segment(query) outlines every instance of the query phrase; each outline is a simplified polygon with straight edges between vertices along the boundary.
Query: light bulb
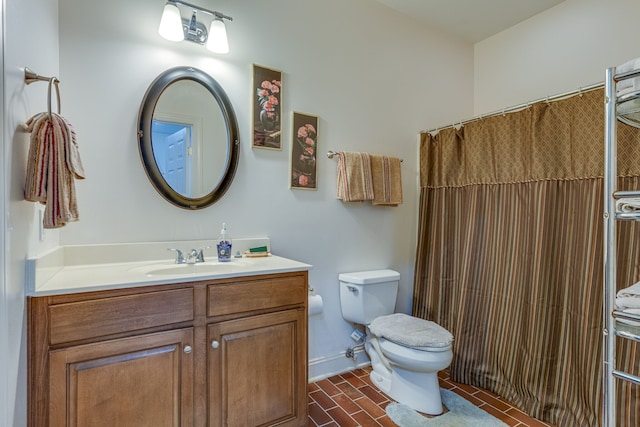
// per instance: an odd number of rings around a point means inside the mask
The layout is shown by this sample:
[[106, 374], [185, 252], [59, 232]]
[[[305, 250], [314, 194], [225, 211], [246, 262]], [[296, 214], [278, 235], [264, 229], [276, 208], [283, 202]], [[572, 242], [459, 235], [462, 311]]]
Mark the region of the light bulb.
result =
[[207, 45], [206, 44], [207, 49], [215, 53], [225, 54], [229, 52], [229, 48], [225, 24], [220, 18], [216, 17], [211, 23], [209, 31]]
[[180, 12], [176, 5], [168, 2], [164, 7], [163, 12], [158, 32], [161, 36], [170, 41], [180, 41], [184, 40], [184, 34], [182, 24], [182, 20]]

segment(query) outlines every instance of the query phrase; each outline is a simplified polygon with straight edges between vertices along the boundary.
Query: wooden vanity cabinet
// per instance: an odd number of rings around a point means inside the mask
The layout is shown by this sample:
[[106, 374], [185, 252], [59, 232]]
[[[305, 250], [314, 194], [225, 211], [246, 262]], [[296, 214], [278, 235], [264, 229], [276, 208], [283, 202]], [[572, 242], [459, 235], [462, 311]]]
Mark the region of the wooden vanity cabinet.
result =
[[197, 282], [28, 298], [28, 418], [30, 427], [87, 426], [131, 427], [152, 426], [307, 426], [307, 271], [296, 272]]
[[261, 426], [265, 425], [292, 426], [306, 425], [306, 384], [300, 384], [306, 376], [302, 370], [307, 367], [297, 362], [297, 354], [306, 343], [299, 329], [305, 321], [303, 311], [295, 309], [213, 324], [208, 327], [208, 336], [210, 344], [208, 351], [209, 427], [228, 426]]
[[50, 371], [49, 426], [101, 426], [105, 427], [122, 426], [166, 426], [193, 425], [193, 361], [190, 356], [194, 330], [188, 329], [167, 331], [53, 350], [49, 352]]

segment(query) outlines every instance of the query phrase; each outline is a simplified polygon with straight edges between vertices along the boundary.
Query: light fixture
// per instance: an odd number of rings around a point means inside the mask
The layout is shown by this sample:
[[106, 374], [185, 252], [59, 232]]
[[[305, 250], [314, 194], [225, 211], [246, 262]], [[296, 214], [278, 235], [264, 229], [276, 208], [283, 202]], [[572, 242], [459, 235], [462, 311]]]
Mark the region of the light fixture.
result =
[[206, 45], [207, 49], [215, 53], [225, 54], [229, 52], [229, 48], [225, 24], [222, 19], [217, 16], [215, 16], [210, 26], [208, 40]]
[[172, 41], [181, 41], [184, 39], [184, 35], [182, 27], [182, 20], [180, 12], [177, 6], [171, 3], [165, 4], [159, 28], [159, 34], [166, 39]]
[[[163, 13], [159, 28], [159, 34], [166, 39], [172, 41], [179, 41], [186, 40], [203, 45], [206, 45], [207, 49], [215, 53], [229, 53], [229, 48], [225, 25], [223, 20], [226, 19], [232, 22], [233, 18], [216, 11], [211, 11], [180, 0], [168, 0], [164, 7]], [[201, 22], [197, 18], [197, 12], [199, 12], [213, 16], [209, 29]], [[182, 18], [178, 4], [192, 9], [192, 13], [190, 19]]]

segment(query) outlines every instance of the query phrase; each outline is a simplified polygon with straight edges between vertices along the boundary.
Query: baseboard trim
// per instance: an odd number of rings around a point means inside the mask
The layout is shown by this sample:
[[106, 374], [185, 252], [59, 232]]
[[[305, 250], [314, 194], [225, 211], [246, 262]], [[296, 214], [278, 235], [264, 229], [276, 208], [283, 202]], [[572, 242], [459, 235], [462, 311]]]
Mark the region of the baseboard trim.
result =
[[358, 368], [365, 367], [370, 365], [370, 361], [362, 345], [354, 347], [355, 360], [346, 357], [346, 350], [335, 355], [329, 356], [325, 356], [309, 360], [308, 369], [309, 383], [319, 381], [330, 377], [336, 375], [351, 371]]

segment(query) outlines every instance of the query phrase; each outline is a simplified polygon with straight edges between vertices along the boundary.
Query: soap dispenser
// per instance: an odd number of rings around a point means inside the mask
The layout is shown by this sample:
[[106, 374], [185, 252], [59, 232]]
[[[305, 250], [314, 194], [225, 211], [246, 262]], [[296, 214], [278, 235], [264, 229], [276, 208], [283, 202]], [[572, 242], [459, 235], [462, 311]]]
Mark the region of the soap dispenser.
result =
[[218, 262], [228, 262], [231, 260], [232, 246], [232, 240], [227, 233], [226, 224], [227, 223], [223, 223], [219, 238], [217, 244]]

